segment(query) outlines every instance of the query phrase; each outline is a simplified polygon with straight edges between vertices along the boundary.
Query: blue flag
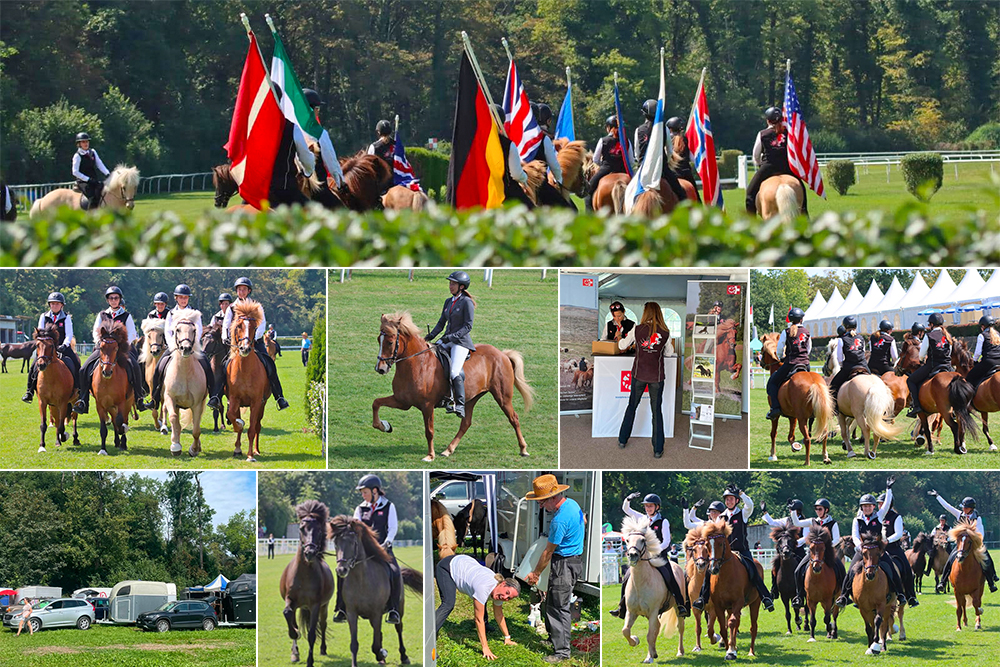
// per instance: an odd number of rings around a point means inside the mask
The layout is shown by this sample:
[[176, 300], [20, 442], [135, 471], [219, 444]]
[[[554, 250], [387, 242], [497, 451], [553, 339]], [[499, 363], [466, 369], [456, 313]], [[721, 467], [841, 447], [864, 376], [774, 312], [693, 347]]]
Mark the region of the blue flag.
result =
[[556, 139], [564, 138], [570, 141], [575, 141], [575, 131], [572, 108], [571, 85], [572, 84], [568, 83], [565, 97], [560, 110], [554, 133]]

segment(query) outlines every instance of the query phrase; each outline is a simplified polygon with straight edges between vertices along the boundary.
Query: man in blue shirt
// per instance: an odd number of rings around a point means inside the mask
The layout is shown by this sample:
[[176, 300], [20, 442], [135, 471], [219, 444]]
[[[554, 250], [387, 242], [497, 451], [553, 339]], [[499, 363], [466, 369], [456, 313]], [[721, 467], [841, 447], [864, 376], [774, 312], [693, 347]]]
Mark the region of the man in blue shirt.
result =
[[527, 575], [526, 580], [530, 585], [537, 585], [541, 573], [551, 564], [546, 603], [546, 626], [554, 648], [554, 655], [544, 657], [547, 663], [557, 663], [570, 659], [571, 617], [571, 600], [574, 588], [582, 572], [582, 558], [586, 521], [580, 506], [573, 500], [565, 497], [564, 493], [570, 486], [558, 483], [555, 475], [545, 474], [533, 479], [533, 491], [527, 494], [526, 499], [538, 501], [543, 510], [554, 513], [549, 525], [548, 543], [533, 571]]

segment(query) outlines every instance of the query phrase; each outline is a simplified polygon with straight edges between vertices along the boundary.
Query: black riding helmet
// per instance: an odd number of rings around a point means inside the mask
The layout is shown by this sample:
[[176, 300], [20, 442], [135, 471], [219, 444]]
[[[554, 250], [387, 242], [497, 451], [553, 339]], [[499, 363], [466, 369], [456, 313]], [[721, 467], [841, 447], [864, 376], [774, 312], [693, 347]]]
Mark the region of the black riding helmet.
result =
[[248, 287], [249, 292], [252, 292], [253, 288], [251, 281], [246, 277], [240, 277], [235, 281], [234, 286], [234, 291], [238, 287], [242, 285]]
[[164, 304], [168, 303], [168, 295], [164, 292], [157, 292], [154, 297], [153, 302], [154, 304], [159, 303], [164, 303]]
[[538, 103], [535, 115], [537, 122], [541, 125], [548, 125], [553, 116], [551, 108], [546, 103]]
[[324, 106], [324, 103], [317, 92], [310, 88], [303, 88], [302, 91], [306, 100], [312, 108]]
[[944, 319], [942, 313], [931, 313], [928, 319], [928, 324], [934, 326], [944, 326]]
[[789, 322], [796, 324], [801, 323], [804, 318], [804, 311], [799, 308], [792, 308], [788, 314]]
[[673, 133], [681, 133], [684, 129], [684, 124], [681, 118], [675, 116], [667, 120], [666, 123], [667, 128]]
[[838, 336], [842, 336], [846, 331], [845, 327], [843, 325], [839, 325], [837, 329], [837, 334]]
[[392, 132], [392, 124], [387, 120], [384, 119], [377, 122], [375, 130], [378, 135], [384, 137], [389, 136]]
[[65, 299], [64, 295], [60, 292], [53, 292], [48, 295], [47, 303], [57, 302], [65, 305]]
[[770, 123], [775, 123], [779, 122], [782, 118], [782, 114], [781, 110], [773, 106], [766, 109], [764, 113], [765, 119]]
[[994, 318], [988, 315], [983, 315], [979, 320], [979, 326], [986, 328], [992, 327], [995, 323]]
[[947, 521], [947, 516], [946, 514], [943, 514], [939, 515], [939, 521]]
[[77, 144], [83, 141], [90, 141], [91, 139], [89, 134], [85, 132], [80, 132], [76, 134], [76, 140], [75, 138]]
[[892, 323], [888, 319], [883, 319], [879, 325], [879, 330], [884, 332], [888, 332], [892, 331], [893, 327]]
[[879, 504], [877, 500], [872, 494], [864, 494], [859, 501], [859, 506], [867, 504], [875, 505]]
[[648, 99], [642, 104], [641, 109], [642, 113], [646, 119], [652, 121], [655, 119], [655, 115], [657, 104], [657, 100], [653, 99]]
[[645, 496], [643, 500], [644, 504], [648, 503], [652, 503], [658, 505], [656, 506], [661, 506], [661, 501], [660, 497], [656, 494], [650, 493]]
[[459, 284], [465, 288], [468, 289], [471, 283], [471, 279], [468, 273], [460, 270], [457, 270], [448, 275], [448, 280]]
[[219, 303], [226, 301], [231, 303], [233, 301], [233, 297], [228, 293], [225, 292], [220, 294], [218, 299]]
[[111, 286], [106, 290], [105, 295], [106, 300], [110, 295], [115, 294], [123, 299], [123, 292], [119, 287], [115, 286]]
[[605, 127], [618, 128], [618, 121], [616, 115], [610, 115], [606, 120]]
[[382, 484], [380, 477], [374, 474], [367, 474], [360, 479], [356, 487], [356, 490], [366, 489], [364, 488], [373, 489], [377, 489], [381, 492]]
[[192, 291], [190, 287], [186, 284], [178, 284], [175, 288], [173, 292], [174, 296], [185, 296], [192, 297]]
[[708, 511], [715, 511], [721, 513], [726, 511], [726, 507], [722, 502], [718, 501], [714, 501], [708, 505]]
[[723, 492], [722, 497], [724, 499], [728, 496], [733, 496], [731, 497], [737, 498], [739, 497], [732, 488], [728, 488]]
[[963, 509], [967, 508], [971, 509], [975, 509], [976, 505], [976, 500], [972, 497], [965, 497], [962, 501], [960, 507]]
[[843, 319], [842, 323], [846, 331], [847, 330], [853, 330], [857, 328], [857, 319], [853, 316], [847, 316]]
[[802, 513], [804, 509], [804, 505], [800, 499], [794, 499], [787, 505], [787, 509], [801, 513]]
[[830, 501], [825, 498], [820, 498], [815, 501], [814, 507], [820, 506], [824, 508], [828, 512], [830, 511], [831, 505]]
[[926, 331], [926, 327], [922, 323], [916, 322], [911, 326], [911, 334], [916, 335]]

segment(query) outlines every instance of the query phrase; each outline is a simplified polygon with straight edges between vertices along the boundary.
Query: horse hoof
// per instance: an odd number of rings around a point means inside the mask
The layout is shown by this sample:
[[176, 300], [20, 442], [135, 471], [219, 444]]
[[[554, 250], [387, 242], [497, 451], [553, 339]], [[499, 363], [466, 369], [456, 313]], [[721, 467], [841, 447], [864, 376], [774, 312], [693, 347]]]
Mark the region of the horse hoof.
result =
[[182, 450], [180, 443], [171, 443], [170, 447], [170, 451], [173, 456], [179, 456]]
[[630, 645], [630, 646], [635, 647], [638, 643], [638, 637], [634, 635], [632, 635], [629, 639], [628, 641]]
[[650, 664], [654, 661], [653, 660], [651, 657], [647, 656], [648, 657], [641, 662], [644, 664]]
[[727, 651], [726, 655], [725, 656], [725, 660], [735, 660], [737, 659], [737, 655], [735, 651]]
[[847, 454], [847, 458], [852, 458], [858, 455], [854, 452], [853, 450], [849, 450]]
[[923, 435], [919, 435], [915, 440], [915, 445], [919, 446], [923, 446], [925, 444], [926, 440], [924, 436]]
[[823, 463], [827, 465], [828, 465], [832, 464], [832, 460], [828, 457], [823, 459]]
[[873, 650], [870, 648], [866, 650], [865, 655], [869, 655], [869, 656], [874, 654]]
[[99, 456], [107, 456], [108, 454], [109, 453], [105, 450], [107, 449], [101, 449], [98, 453]]
[[451, 456], [453, 452], [450, 451], [446, 449], [446, 450], [441, 453], [441, 455], [445, 457], [449, 457]]
[[775, 455], [773, 455], [768, 457], [768, 461], [771, 462], [776, 462], [778, 459], [779, 458]]
[[392, 433], [393, 430], [391, 425], [388, 421], [384, 420], [380, 420], [381, 430], [386, 433]]
[[809, 638], [811, 639], [807, 640], [807, 643], [812, 643], [816, 642], [815, 638]]
[[58, 446], [58, 442], [66, 442], [68, 438], [68, 436], [64, 433], [58, 437], [57, 447]]
[[435, 459], [434, 458], [433, 456], [426, 456], [422, 458], [423, 463], [424, 462], [431, 462]]
[[702, 648], [699, 646], [697, 646], [692, 649], [693, 654], [694, 653], [697, 653], [702, 651]]
[[793, 442], [792, 444], [791, 442], [791, 448], [793, 452], [798, 452], [802, 451], [803, 447], [802, 443], [797, 442]]
[[248, 456], [246, 460], [246, 462], [250, 462], [252, 463], [256, 462], [256, 459], [251, 456]]
[[684, 656], [684, 652], [680, 650], [676, 653], [676, 657], [682, 657]]
[[197, 457], [199, 452], [195, 451], [194, 451], [193, 447], [188, 450], [189, 457], [193, 458]]
[[521, 452], [520, 451], [520, 456], [525, 457], [529, 457], [530, 455], [526, 450]]
[[994, 452], [998, 451], [997, 445], [991, 444], [989, 448], [989, 451]]
[[934, 455], [935, 452], [933, 451], [925, 451], [924, 454], [924, 456], [930, 456]]
[[46, 453], [46, 449], [44, 446], [40, 446], [37, 453]]
[[876, 460], [876, 456], [875, 452], [871, 451], [867, 453], [867, 458], [870, 460]]
[[162, 425], [159, 430], [159, 432], [163, 435], [169, 435], [169, 429], [165, 426], [167, 425]]
[[967, 450], [965, 446], [964, 445], [957, 448], [955, 448], [955, 453], [958, 454], [966, 454]]
[[129, 425], [127, 424], [123, 424], [122, 427], [122, 433], [127, 433], [129, 429]]
[[237, 418], [234, 423], [234, 427], [235, 426], [242, 430], [245, 426], [245, 422], [241, 419]]

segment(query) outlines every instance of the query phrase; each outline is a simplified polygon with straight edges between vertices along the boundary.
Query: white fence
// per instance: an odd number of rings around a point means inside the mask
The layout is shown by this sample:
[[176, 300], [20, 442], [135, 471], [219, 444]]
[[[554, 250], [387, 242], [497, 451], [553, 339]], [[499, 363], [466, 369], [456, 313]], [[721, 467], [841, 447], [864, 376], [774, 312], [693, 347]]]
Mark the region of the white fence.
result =
[[[206, 190], [212, 189], [212, 172], [200, 172], [184, 174], [168, 174], [145, 177], [141, 177], [137, 194], [161, 194], [175, 192]], [[10, 186], [19, 204], [29, 207], [35, 200], [56, 189], [63, 188], [71, 188], [75, 187], [75, 181], [14, 185]]]
[[[298, 551], [299, 539], [279, 539], [275, 538], [275, 555], [281, 555], [294, 554]], [[423, 545], [423, 540], [399, 540], [393, 543], [393, 548], [418, 547]], [[266, 557], [268, 553], [268, 540], [259, 538], [257, 541], [257, 553], [258, 557]], [[334, 552], [334, 545], [332, 541], [328, 541], [326, 548], [328, 552]]]

